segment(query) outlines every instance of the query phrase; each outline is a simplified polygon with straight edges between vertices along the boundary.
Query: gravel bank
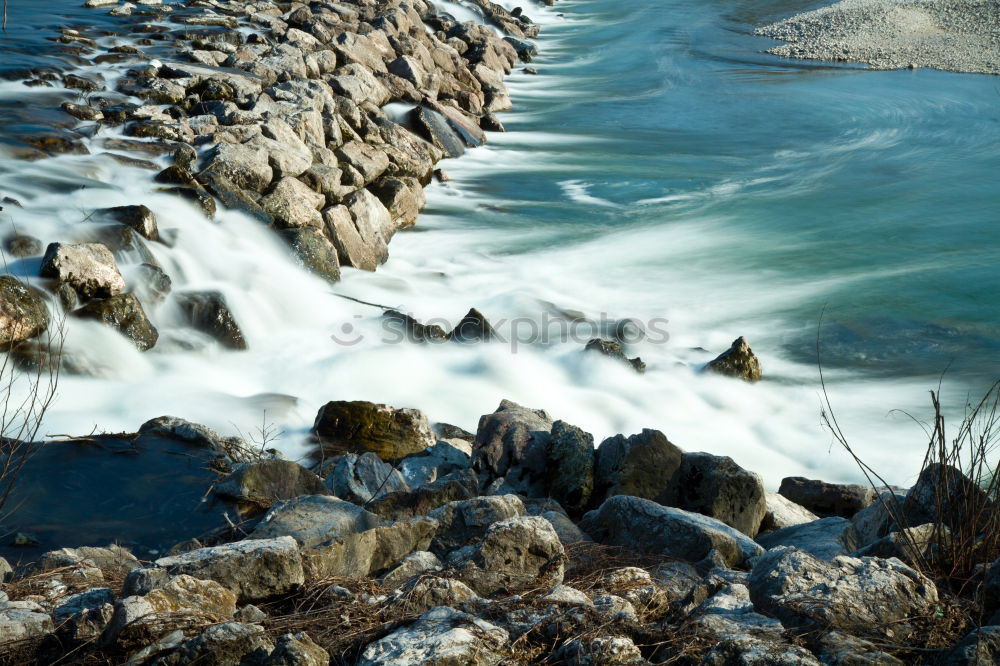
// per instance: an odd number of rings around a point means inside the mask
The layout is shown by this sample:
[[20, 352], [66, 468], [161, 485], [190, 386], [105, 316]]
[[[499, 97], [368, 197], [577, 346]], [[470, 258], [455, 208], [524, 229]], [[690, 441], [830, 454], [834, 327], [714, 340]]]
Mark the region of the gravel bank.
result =
[[925, 67], [959, 72], [1000, 74], [1000, 4], [995, 0], [844, 0], [830, 6], [801, 14], [757, 30], [756, 34], [788, 42], [770, 49], [768, 53], [793, 58], [865, 63], [876, 69], [892, 69]]

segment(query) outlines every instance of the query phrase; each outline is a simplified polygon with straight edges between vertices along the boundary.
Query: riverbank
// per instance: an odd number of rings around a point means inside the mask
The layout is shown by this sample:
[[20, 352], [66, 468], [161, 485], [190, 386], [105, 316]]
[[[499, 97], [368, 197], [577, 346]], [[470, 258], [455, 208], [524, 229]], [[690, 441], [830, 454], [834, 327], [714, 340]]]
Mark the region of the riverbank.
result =
[[798, 15], [758, 29], [755, 34], [789, 42], [769, 49], [769, 53], [789, 58], [864, 63], [875, 69], [933, 68], [956, 72], [1000, 74], [1000, 6], [988, 0], [843, 0], [832, 5]]
[[471, 433], [447, 424], [430, 424], [419, 411], [357, 401], [331, 401], [316, 416], [314, 462], [309, 469], [176, 419], [162, 418], [143, 425], [135, 439], [157, 437], [212, 461], [219, 475], [205, 497], [239, 507], [238, 518], [199, 539], [189, 539], [152, 561], [141, 561], [119, 546], [58, 549], [12, 575], [5, 559], [0, 561], [0, 664], [235, 664], [277, 665], [629, 664], [939, 664], [987, 666], [1000, 654], [1000, 562], [979, 561], [995, 555], [997, 540], [986, 534], [975, 565], [948, 578], [950, 539], [995, 510], [987, 496], [951, 468], [925, 467], [913, 488], [885, 490], [796, 478], [784, 479], [780, 493], [766, 493], [759, 476], [724, 457], [680, 450], [656, 429], [595, 443], [592, 435], [549, 414], [505, 401]]

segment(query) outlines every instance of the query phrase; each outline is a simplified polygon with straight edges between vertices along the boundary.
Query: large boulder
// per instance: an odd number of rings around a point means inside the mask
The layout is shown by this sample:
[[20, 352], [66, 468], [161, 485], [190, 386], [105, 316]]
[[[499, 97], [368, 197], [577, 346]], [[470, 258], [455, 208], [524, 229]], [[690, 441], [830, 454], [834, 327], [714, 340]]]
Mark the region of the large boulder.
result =
[[215, 486], [215, 493], [221, 496], [257, 504], [263, 507], [271, 507], [275, 502], [305, 495], [322, 495], [327, 493], [323, 480], [311, 471], [292, 461], [275, 459], [260, 462], [240, 464]]
[[64, 548], [44, 553], [41, 558], [40, 565], [45, 570], [76, 566], [92, 566], [113, 575], [119, 575], [141, 566], [140, 561], [128, 550], [118, 545], [113, 544], [106, 547], [96, 547], [86, 546], [78, 548]]
[[788, 477], [783, 479], [779, 488], [779, 494], [820, 516], [838, 516], [849, 518], [871, 504], [876, 499], [876, 493], [871, 487], [854, 484], [836, 484], [799, 477]]
[[787, 527], [757, 537], [757, 542], [768, 549], [780, 546], [793, 546], [822, 560], [832, 560], [839, 555], [847, 555], [855, 551], [858, 546], [857, 536], [853, 524], [845, 518], [837, 517], [829, 517], [809, 522]]
[[67, 284], [78, 293], [81, 298], [107, 298], [118, 294], [125, 288], [125, 283], [116, 265], [113, 254], [105, 245], [98, 243], [67, 244], [61, 243], [51, 243], [47, 248], [41, 264], [40, 276], [53, 279], [60, 284]]
[[368, 452], [360, 455], [349, 452], [339, 457], [333, 470], [326, 479], [326, 485], [337, 497], [359, 504], [367, 504], [395, 492], [410, 492], [409, 487], [398, 470], [383, 461], [374, 453]]
[[829, 563], [794, 548], [779, 548], [770, 551], [755, 561], [750, 578], [751, 598], [757, 610], [779, 618], [786, 627], [835, 630], [850, 634], [870, 635], [895, 629], [897, 640], [906, 640], [899, 633], [904, 629], [898, 621], [932, 612], [938, 601], [937, 589], [932, 581], [899, 561], [892, 559], [838, 557]]
[[114, 593], [108, 588], [93, 588], [64, 598], [53, 610], [52, 617], [61, 638], [70, 642], [86, 641], [99, 638], [112, 618], [114, 610]]
[[851, 517], [852, 522], [855, 526], [858, 535], [859, 545], [863, 547], [876, 541], [890, 532], [896, 523], [896, 518], [903, 516], [902, 508], [906, 497], [906, 491], [885, 489], [880, 491], [874, 501], [868, 506]]
[[681, 467], [683, 452], [668, 440], [664, 434], [658, 430], [644, 429], [641, 433], [628, 437], [617, 435], [603, 441], [596, 453], [594, 503], [616, 495], [624, 495], [650, 499], [664, 505], [676, 505], [678, 491], [674, 479]]
[[176, 301], [191, 327], [208, 335], [224, 347], [233, 350], [246, 350], [248, 346], [243, 334], [223, 295], [216, 291], [200, 291], [177, 294]]
[[560, 420], [552, 425], [547, 453], [546, 479], [550, 496], [568, 511], [579, 514], [587, 507], [593, 488], [595, 450], [593, 436], [579, 428]]
[[388, 258], [388, 249], [381, 234], [362, 234], [355, 222], [350, 210], [341, 204], [324, 209], [323, 216], [325, 226], [324, 231], [333, 244], [337, 251], [339, 261], [342, 266], [348, 266], [367, 271], [373, 271]]
[[730, 567], [738, 566], [748, 558], [761, 554], [764, 550], [748, 537], [718, 520], [703, 515], [665, 506], [643, 498], [619, 495], [608, 498], [599, 509], [586, 513], [579, 527], [598, 542], [641, 553], [660, 554], [690, 562], [700, 562], [709, 558], [710, 562], [719, 562]]
[[299, 632], [295, 634], [285, 634], [278, 639], [274, 649], [268, 657], [260, 663], [264, 666], [328, 666], [331, 660], [328, 652], [314, 642], [306, 632]]
[[479, 618], [442, 606], [426, 612], [416, 621], [367, 646], [358, 662], [358, 666], [401, 666], [405, 664], [420, 664], [424, 666], [495, 666], [504, 660], [509, 635], [506, 631]]
[[106, 299], [94, 300], [73, 313], [80, 318], [95, 320], [116, 330], [131, 341], [141, 351], [146, 351], [154, 347], [158, 339], [158, 331], [149, 320], [139, 300], [131, 293], [116, 295]]
[[676, 478], [677, 507], [704, 514], [719, 520], [751, 537], [756, 536], [767, 509], [763, 484], [759, 475], [745, 470], [728, 457], [716, 456], [706, 453], [684, 453]]
[[525, 506], [516, 495], [478, 497], [467, 500], [451, 502], [432, 511], [428, 515], [438, 521], [439, 527], [436, 535], [430, 546], [429, 550], [442, 557], [474, 540], [482, 539], [491, 524], [525, 515]]
[[45, 331], [49, 324], [49, 314], [44, 298], [41, 293], [10, 276], [0, 276], [0, 348], [6, 348], [36, 336]]
[[112, 219], [131, 228], [145, 238], [155, 241], [159, 239], [156, 216], [146, 205], [129, 205], [100, 209], [94, 212]]
[[401, 520], [362, 532], [344, 535], [330, 539], [312, 548], [302, 549], [303, 565], [307, 576], [310, 580], [332, 577], [354, 577], [376, 575], [395, 566], [413, 552], [427, 550], [437, 528], [437, 521], [427, 517], [420, 516]]
[[984, 611], [987, 615], [995, 611], [1000, 611], [1000, 557], [988, 567], [981, 589], [981, 597]]
[[547, 453], [553, 421], [545, 411], [526, 408], [504, 399], [495, 412], [481, 417], [473, 446], [473, 469], [490, 479], [504, 478], [508, 487], [529, 497], [543, 497], [547, 495], [546, 480]]
[[731, 347], [706, 365], [706, 370], [714, 373], [737, 378], [750, 382], [759, 381], [762, 377], [761, 366], [758, 358], [753, 352], [745, 339], [741, 336], [732, 343]]
[[533, 516], [522, 516], [493, 523], [480, 542], [454, 552], [447, 558], [447, 564], [455, 570], [455, 577], [467, 584], [480, 595], [486, 596], [501, 592], [512, 595], [530, 589], [549, 588], [562, 583], [566, 557], [564, 549], [554, 529], [544, 518]]
[[921, 472], [915, 484], [910, 489], [903, 503], [902, 512], [906, 522], [905, 527], [912, 527], [928, 523], [941, 522], [954, 529], [965, 527], [968, 521], [976, 519], [992, 510], [992, 502], [984, 490], [955, 467], [938, 463], [933, 463], [925, 467]]
[[337, 250], [327, 237], [319, 230], [307, 228], [282, 229], [281, 235], [293, 252], [296, 260], [299, 265], [327, 281], [333, 283], [340, 280], [340, 265]]
[[373, 452], [382, 460], [394, 461], [424, 450], [434, 444], [435, 439], [425, 416], [419, 410], [407, 408], [398, 409], [385, 405], [362, 401], [332, 401], [323, 406], [318, 412], [313, 429], [313, 434], [323, 452], [336, 454], [350, 452], [356, 453]]
[[290, 592], [302, 584], [304, 580], [302, 561], [296, 541], [287, 535], [271, 539], [251, 539], [218, 546], [198, 549], [179, 555], [162, 558], [156, 561], [157, 566], [167, 569], [171, 575], [186, 574], [198, 578], [216, 581], [236, 594], [241, 603], [251, 602]]

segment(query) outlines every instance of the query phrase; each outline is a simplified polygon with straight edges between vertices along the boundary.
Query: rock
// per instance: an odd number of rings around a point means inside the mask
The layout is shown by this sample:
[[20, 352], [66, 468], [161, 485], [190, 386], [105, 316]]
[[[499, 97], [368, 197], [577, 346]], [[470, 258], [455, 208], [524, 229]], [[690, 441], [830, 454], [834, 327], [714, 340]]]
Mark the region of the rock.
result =
[[364, 401], [331, 401], [319, 410], [313, 428], [313, 435], [325, 452], [332, 453], [352, 452], [357, 453], [373, 452], [383, 460], [394, 461], [424, 450], [433, 445], [435, 440], [426, 417], [419, 410], [407, 408], [400, 409]]
[[471, 466], [471, 458], [472, 448], [468, 442], [460, 439], [440, 440], [433, 446], [422, 452], [408, 456], [399, 462], [398, 468], [404, 479], [410, 487], [415, 488], [435, 481], [439, 478], [460, 470], [467, 469]]
[[511, 489], [530, 497], [542, 497], [546, 496], [546, 456], [553, 424], [550, 416], [542, 410], [529, 409], [504, 399], [495, 412], [481, 417], [473, 448], [473, 469], [485, 475], [489, 481], [503, 477]]
[[387, 88], [366, 68], [357, 64], [349, 64], [338, 69], [338, 74], [329, 78], [328, 82], [335, 93], [348, 98], [359, 105], [367, 101], [377, 106], [382, 106], [390, 100], [391, 94]]
[[831, 629], [854, 635], [877, 635], [892, 626], [896, 640], [906, 640], [904, 628], [897, 621], [931, 612], [938, 600], [937, 590], [932, 581], [897, 560], [839, 557], [831, 562], [824, 562], [805, 552], [787, 548], [771, 550], [754, 562], [749, 584], [752, 602], [758, 610], [778, 618], [786, 627]]
[[602, 594], [594, 597], [593, 604], [596, 610], [614, 620], [637, 621], [637, 615], [634, 606], [627, 600], [619, 596], [608, 594]]
[[449, 339], [461, 342], [488, 342], [494, 339], [496, 335], [492, 327], [483, 314], [473, 307], [449, 334]]
[[155, 241], [159, 239], [155, 214], [145, 205], [131, 205], [100, 209], [96, 210], [95, 213], [108, 217], [131, 228], [142, 236], [150, 240]]
[[771, 531], [818, 520], [817, 516], [804, 507], [789, 500], [779, 493], [765, 493], [766, 511], [760, 527], [760, 534]]
[[542, 518], [533, 516], [522, 516], [508, 519], [491, 524], [482, 540], [473, 545], [454, 552], [447, 558], [447, 564], [457, 572], [456, 577], [466, 583], [480, 595], [487, 596], [502, 591], [508, 594], [513, 594], [537, 587], [549, 587], [563, 583], [566, 555], [558, 536], [548, 522]]
[[523, 516], [526, 510], [519, 497], [512, 495], [501, 496], [478, 497], [467, 500], [452, 502], [432, 511], [428, 515], [439, 523], [437, 533], [428, 550], [441, 557], [464, 546], [472, 541], [482, 539], [489, 527], [495, 523]]
[[564, 513], [557, 511], [546, 511], [537, 515], [548, 521], [556, 532], [560, 540], [564, 546], [582, 541], [591, 541], [591, 538], [587, 535]]
[[661, 554], [689, 562], [699, 562], [709, 557], [716, 558], [728, 566], [737, 566], [748, 558], [762, 554], [763, 548], [738, 531], [713, 518], [671, 507], [663, 506], [646, 499], [619, 495], [609, 498], [596, 510], [586, 514], [578, 526], [596, 541], [641, 553]]
[[725, 637], [715, 645], [703, 656], [701, 663], [707, 666], [726, 666], [733, 664], [787, 666], [820, 666], [820, 662], [806, 649], [783, 641], [748, 635], [733, 634]]
[[876, 541], [883, 536], [888, 534], [895, 523], [893, 516], [903, 516], [902, 507], [907, 493], [891, 490], [882, 490], [871, 504], [854, 515], [851, 519], [855, 526], [858, 536], [859, 545], [863, 547]]
[[596, 352], [608, 357], [625, 363], [629, 365], [638, 373], [644, 373], [646, 369], [646, 364], [638, 357], [630, 359], [626, 355], [622, 346], [619, 342], [605, 340], [598, 338], [594, 338], [589, 341], [585, 347], [585, 351], [590, 352]]
[[263, 518], [250, 536], [255, 539], [272, 539], [282, 536], [291, 536], [302, 548], [312, 548], [338, 536], [363, 532], [382, 525], [384, 521], [377, 516], [352, 503], [327, 495], [306, 495], [277, 502]]
[[[982, 600], [984, 614], [988, 614], [994, 611], [1000, 610], [1000, 557], [990, 564], [981, 587], [980, 595]], [[0, 571], [2, 571], [2, 563], [0, 563]]]
[[213, 547], [196, 549], [180, 555], [163, 558], [156, 561], [157, 566], [167, 569], [171, 575], [186, 574], [199, 578], [216, 581], [235, 593], [241, 603], [252, 602], [292, 591], [304, 582], [304, 578], [301, 558], [296, 541], [287, 535], [272, 539], [252, 539]]
[[381, 201], [390, 214], [396, 228], [400, 229], [412, 226], [416, 223], [419, 213], [426, 203], [422, 185], [414, 178], [383, 177], [371, 184], [370, 189]]
[[199, 182], [227, 208], [239, 211], [265, 224], [273, 224], [274, 218], [263, 209], [249, 192], [239, 187], [218, 172], [204, 171], [197, 176]]
[[371, 503], [367, 508], [372, 512], [388, 520], [393, 520], [426, 514], [450, 502], [470, 499], [479, 495], [478, 477], [470, 470], [464, 470], [447, 475], [429, 484], [424, 485], [413, 491], [390, 493]]
[[953, 648], [947, 653], [942, 661], [938, 662], [947, 666], [990, 666], [1000, 662], [1000, 626], [986, 626], [973, 631], [965, 637]]
[[362, 270], [373, 271], [388, 258], [388, 249], [380, 233], [374, 236], [362, 236], [357, 227], [350, 211], [344, 206], [334, 206], [324, 209], [323, 214], [326, 234], [336, 248], [339, 261], [342, 266], [349, 266]]
[[314, 642], [306, 632], [299, 632], [295, 634], [285, 634], [279, 638], [272, 653], [260, 662], [261, 666], [328, 666], [330, 659], [329, 653]]
[[366, 189], [361, 189], [344, 198], [344, 205], [354, 221], [354, 226], [370, 248], [377, 261], [382, 264], [388, 257], [387, 243], [391, 238], [395, 230], [395, 226], [388, 211], [378, 198]]
[[215, 487], [215, 494], [222, 496], [255, 503], [263, 507], [269, 507], [278, 501], [295, 498], [304, 495], [323, 495], [327, 493], [323, 480], [311, 471], [292, 461], [276, 459], [237, 465], [233, 472], [219, 482]]
[[550, 495], [569, 511], [580, 514], [588, 504], [593, 487], [595, 449], [593, 436], [574, 426], [560, 420], [553, 423], [547, 453], [547, 483]]
[[260, 147], [246, 144], [220, 143], [214, 149], [203, 172], [199, 176], [199, 182], [203, 182], [202, 177], [205, 173], [216, 174], [240, 189], [261, 193], [270, 184], [274, 176], [267, 151]]
[[0, 276], [0, 347], [5, 349], [38, 335], [48, 329], [49, 322], [49, 313], [43, 295], [35, 289], [10, 276]]
[[615, 666], [638, 665], [648, 663], [643, 658], [641, 652], [631, 639], [626, 637], [598, 637], [596, 638], [573, 638], [562, 645], [552, 656], [559, 663], [568, 666]]
[[[404, 558], [401, 563], [382, 577], [379, 583], [390, 588], [396, 588], [416, 576], [426, 573], [440, 571], [443, 565], [439, 558], [429, 551], [417, 551]], [[441, 605], [437, 603], [432, 605]]]
[[360, 141], [350, 141], [333, 151], [341, 164], [349, 166], [360, 178], [352, 183], [355, 187], [362, 188], [378, 179], [388, 168], [390, 163], [386, 154], [375, 147], [371, 146]]
[[195, 663], [206, 666], [236, 666], [263, 659], [275, 649], [261, 626], [234, 622], [211, 626], [198, 635], [182, 642], [171, 650], [161, 652], [142, 662], [143, 666], [179, 666]]
[[779, 546], [793, 546], [822, 560], [832, 560], [837, 556], [850, 554], [857, 549], [857, 536], [853, 525], [849, 520], [839, 517], [828, 517], [770, 532], [757, 538], [757, 542], [769, 550]]
[[248, 346], [241, 330], [223, 295], [216, 291], [202, 291], [198, 292], [186, 292], [176, 295], [176, 300], [182, 312], [192, 327], [210, 336], [225, 348], [236, 350], [246, 350]]
[[0, 605], [0, 647], [21, 641], [41, 637], [53, 632], [53, 624], [49, 615], [45, 614], [40, 606], [31, 601], [2, 601]]
[[44, 246], [38, 239], [28, 235], [15, 233], [5, 239], [4, 246], [7, 253], [16, 258], [35, 256], [42, 253]]
[[783, 479], [778, 492], [783, 496], [820, 516], [840, 516], [849, 518], [872, 503], [876, 497], [875, 491], [870, 487], [853, 484], [833, 484], [818, 480], [811, 480], [800, 477], [788, 477]]
[[943, 523], [953, 529], [960, 529], [973, 517], [992, 510], [992, 503], [986, 492], [955, 467], [932, 462], [922, 470], [917, 481], [907, 494], [903, 504], [902, 512], [908, 526], [913, 526], [936, 522]]
[[760, 380], [762, 376], [760, 363], [744, 338], [740, 337], [733, 342], [731, 348], [706, 365], [706, 371], [742, 379], [749, 382], [755, 382]]
[[334, 283], [340, 281], [340, 265], [336, 248], [321, 231], [308, 228], [283, 229], [280, 234], [293, 251], [297, 261], [301, 266], [318, 276], [329, 282]]
[[757, 535], [760, 524], [766, 512], [765, 494], [762, 480], [759, 476], [740, 467], [731, 458], [702, 453], [684, 453], [675, 483], [677, 490], [677, 506], [686, 510], [701, 513], [717, 519], [752, 537]]
[[67, 244], [58, 243], [50, 243], [41, 264], [40, 275], [70, 285], [83, 299], [96, 298], [107, 298], [118, 294], [124, 289], [125, 283], [116, 265], [111, 251], [104, 245], [97, 243]]
[[547, 603], [576, 606], [594, 606], [589, 597], [583, 592], [575, 588], [561, 584], [553, 587], [548, 593], [543, 596], [539, 597], [539, 600]]
[[62, 600], [53, 610], [52, 619], [58, 630], [61, 637], [71, 642], [84, 641], [99, 638], [112, 617], [114, 610], [114, 595], [109, 588], [94, 588], [83, 592], [71, 595]]
[[139, 596], [143, 597], [148, 594], [153, 590], [160, 588], [168, 584], [171, 578], [168, 572], [164, 569], [154, 567], [150, 568], [138, 568], [134, 569], [128, 573], [123, 584], [121, 597]]
[[441, 606], [426, 612], [415, 623], [399, 629], [365, 648], [357, 666], [402, 666], [406, 664], [421, 664], [425, 666], [450, 666], [460, 664], [464, 666], [495, 666], [503, 661], [505, 649], [509, 637], [506, 631], [481, 619]]
[[460, 607], [465, 604], [479, 600], [479, 595], [463, 582], [448, 578], [442, 578], [435, 576], [423, 576], [407, 583], [398, 591], [399, 599], [393, 603], [394, 608], [408, 615], [422, 613], [439, 606]]
[[325, 197], [295, 178], [285, 177], [278, 181], [275, 185], [260, 202], [263, 209], [275, 218], [278, 227], [292, 229], [303, 228], [322, 229], [324, 225], [323, 219], [319, 210], [325, 203]]
[[142, 565], [140, 561], [130, 552], [121, 546], [112, 544], [107, 547], [96, 547], [64, 548], [44, 553], [39, 561], [43, 570], [68, 567], [87, 563], [111, 574], [117, 575], [128, 572]]
[[943, 524], [928, 523], [923, 525], [892, 532], [887, 536], [852, 553], [854, 557], [870, 556], [888, 559], [895, 557], [912, 566], [923, 567], [947, 557], [952, 550], [952, 535], [948, 527]]
[[0, 557], [0, 584], [5, 583], [10, 579], [13, 573], [13, 569], [9, 563], [4, 557]]
[[336, 537], [314, 548], [303, 550], [303, 565], [309, 580], [332, 577], [355, 577], [381, 573], [395, 566], [412, 552], [427, 550], [438, 526], [437, 520], [420, 516], [401, 520], [363, 532]]
[[138, 432], [140, 436], [136, 441], [144, 437], [155, 437], [180, 441], [193, 446], [204, 448], [233, 462], [244, 462], [246, 444], [239, 437], [225, 437], [213, 430], [203, 425], [194, 423], [172, 416], [162, 416], [149, 420], [141, 425]]
[[172, 279], [158, 266], [147, 262], [134, 268], [134, 276], [136, 281], [135, 290], [137, 296], [141, 302], [154, 303], [162, 301], [170, 292], [172, 288]]
[[878, 649], [874, 644], [859, 638], [838, 632], [828, 632], [819, 637], [811, 647], [821, 663], [836, 666], [905, 666], [902, 661]]
[[150, 322], [137, 298], [130, 293], [116, 295], [109, 298], [92, 301], [73, 313], [80, 318], [96, 320], [116, 330], [131, 341], [141, 351], [146, 351], [155, 346], [158, 336], [158, 331]]
[[672, 505], [676, 504], [678, 490], [673, 480], [681, 467], [683, 452], [670, 442], [662, 432], [645, 428], [641, 433], [627, 437], [617, 435], [603, 441], [597, 451], [595, 467], [595, 489], [592, 499], [598, 501], [617, 495], [626, 495], [651, 499], [661, 504]]
[[445, 152], [446, 157], [453, 158], [463, 155], [465, 151], [465, 146], [463, 142], [450, 126], [447, 118], [442, 114], [425, 106], [418, 106], [411, 110], [408, 115], [409, 124], [413, 127], [420, 136]]
[[383, 461], [374, 453], [368, 452], [361, 455], [350, 453], [340, 456], [332, 473], [327, 477], [326, 486], [338, 497], [359, 504], [366, 504], [395, 492], [410, 492], [409, 487], [398, 470]]

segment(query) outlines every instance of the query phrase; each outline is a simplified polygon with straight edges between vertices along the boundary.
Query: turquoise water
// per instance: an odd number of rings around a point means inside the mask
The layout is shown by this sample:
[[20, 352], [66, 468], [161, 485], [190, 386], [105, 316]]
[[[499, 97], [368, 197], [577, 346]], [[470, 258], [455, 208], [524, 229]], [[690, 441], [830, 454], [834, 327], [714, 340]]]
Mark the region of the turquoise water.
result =
[[[67, 346], [95, 364], [97, 377], [64, 377], [48, 431], [132, 430], [147, 419], [168, 412], [230, 432], [252, 432], [264, 409], [284, 434], [279, 447], [297, 456], [318, 407], [329, 399], [367, 399], [423, 409], [432, 418], [471, 428], [504, 397], [540, 408], [603, 437], [657, 427], [686, 449], [724, 454], [763, 474], [770, 487], [792, 473], [835, 480], [858, 479], [857, 469], [823, 429], [815, 342], [821, 313], [820, 343], [833, 407], [856, 448], [895, 484], [915, 478], [926, 440], [921, 428], [894, 410], [927, 416], [927, 394], [941, 379], [952, 417], [996, 378], [1000, 333], [1000, 234], [996, 226], [1000, 204], [1000, 78], [928, 71], [875, 72], [859, 67], [782, 60], [764, 53], [772, 42], [752, 35], [754, 26], [822, 3], [569, 0], [528, 12], [544, 25], [536, 76], [517, 70], [510, 80], [515, 110], [501, 116], [509, 132], [491, 135], [489, 145], [443, 164], [454, 180], [428, 189], [428, 208], [414, 232], [396, 235], [390, 261], [374, 275], [348, 270], [334, 289], [298, 270], [279, 243], [251, 221], [227, 212], [211, 225], [185, 202], [154, 192], [148, 174], [91, 158], [61, 158], [28, 165], [0, 162], [0, 188], [26, 203], [16, 220], [47, 242], [64, 239], [80, 220], [66, 211], [144, 202], [181, 235], [174, 248], [150, 248], [178, 288], [223, 289], [252, 347], [241, 354], [186, 343], [171, 300], [148, 311], [162, 335], [156, 350], [141, 356], [99, 326], [71, 320]], [[382, 337], [377, 311], [336, 297], [332, 291], [454, 322], [475, 305], [510, 337], [554, 311], [574, 311], [589, 319], [632, 317], [645, 325], [668, 320], [669, 341], [648, 339], [631, 346], [650, 366], [645, 376], [580, 352], [588, 336], [462, 347], [396, 345]], [[765, 381], [753, 386], [700, 373], [702, 365], [744, 334], [763, 361]], [[62, 21], [23, 14], [8, 39], [52, 48], [40, 26]], [[57, 192], [42, 177], [49, 172], [89, 187]], [[10, 86], [0, 108], [23, 113], [24, 93]], [[360, 337], [349, 345], [330, 340], [347, 329]], [[26, 56], [10, 56], [1, 63], [19, 67]]]

